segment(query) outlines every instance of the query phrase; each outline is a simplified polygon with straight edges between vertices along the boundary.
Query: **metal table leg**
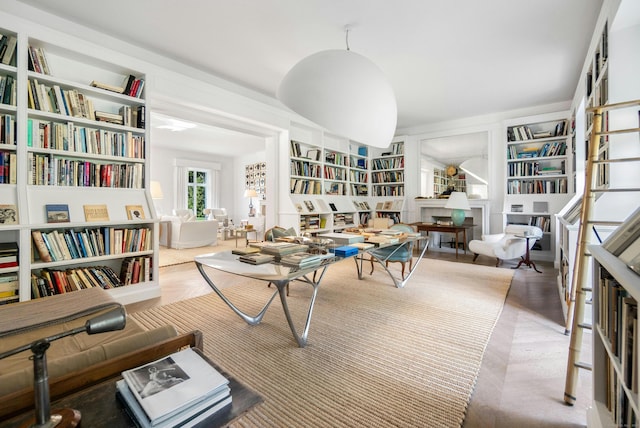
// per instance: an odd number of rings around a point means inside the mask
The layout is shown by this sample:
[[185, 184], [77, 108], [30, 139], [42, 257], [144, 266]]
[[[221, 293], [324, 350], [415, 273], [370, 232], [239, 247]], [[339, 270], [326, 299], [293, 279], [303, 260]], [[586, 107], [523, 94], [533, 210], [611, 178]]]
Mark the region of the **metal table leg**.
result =
[[[256, 325], [261, 322], [268, 308], [277, 294], [279, 293], [284, 313], [292, 333], [299, 347], [304, 347], [307, 343], [313, 309], [317, 294], [318, 288], [328, 266], [324, 267], [315, 271], [312, 280], [305, 275], [294, 280], [307, 283], [313, 287], [313, 290], [302, 335], [298, 334], [294, 325], [288, 305], [287, 300], [286, 290], [289, 280], [275, 281], [269, 282], [276, 286], [276, 290], [258, 313], [257, 315], [252, 316], [242, 311], [233, 304], [221, 291], [213, 282], [205, 271], [201, 263], [196, 262], [197, 268], [207, 283], [218, 296], [241, 318], [250, 325]], [[320, 274], [316, 275], [319, 270]]]

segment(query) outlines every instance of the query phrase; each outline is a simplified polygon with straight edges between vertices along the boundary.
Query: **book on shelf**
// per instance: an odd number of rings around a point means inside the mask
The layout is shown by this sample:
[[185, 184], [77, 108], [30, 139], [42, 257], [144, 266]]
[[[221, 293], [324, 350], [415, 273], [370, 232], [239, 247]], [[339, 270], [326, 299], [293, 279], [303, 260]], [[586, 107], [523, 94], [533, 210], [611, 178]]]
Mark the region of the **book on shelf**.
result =
[[124, 88], [120, 86], [116, 86], [94, 80], [90, 82], [90, 86], [122, 94], [124, 92]]
[[102, 204], [98, 205], [83, 205], [84, 212], [85, 216], [85, 221], [90, 222], [105, 221], [109, 221], [108, 209], [106, 204]]
[[15, 64], [14, 58], [16, 50], [17, 44], [17, 38], [12, 35], [2, 35], [2, 39], [0, 43], [2, 44], [2, 55], [1, 60], [3, 64], [7, 65], [11, 64]]
[[628, 216], [622, 224], [616, 228], [617, 229], [602, 242], [602, 247], [618, 258], [631, 244], [640, 239], [640, 208], [637, 208], [632, 214]]
[[18, 223], [18, 210], [16, 204], [0, 204], [0, 224], [9, 225]]
[[69, 208], [67, 204], [45, 204], [46, 217], [47, 223], [61, 223], [70, 222]]
[[156, 427], [191, 426], [195, 418], [205, 413], [208, 416], [226, 407], [232, 401], [228, 380], [206, 360], [190, 347], [163, 358], [137, 368], [122, 372], [123, 379], [116, 384], [125, 404], [132, 412], [136, 421], [145, 427], [150, 426]]
[[145, 217], [144, 210], [142, 205], [125, 205], [125, 207], [127, 214], [127, 218], [130, 220], [145, 219]]

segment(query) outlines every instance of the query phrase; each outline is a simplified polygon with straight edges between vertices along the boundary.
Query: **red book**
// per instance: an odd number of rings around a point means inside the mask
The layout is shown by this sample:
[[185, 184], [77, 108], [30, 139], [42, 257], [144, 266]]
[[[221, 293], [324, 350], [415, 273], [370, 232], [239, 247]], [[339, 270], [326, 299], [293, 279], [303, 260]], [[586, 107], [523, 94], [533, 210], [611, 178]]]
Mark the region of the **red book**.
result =
[[14, 262], [8, 262], [0, 263], [0, 268], [14, 267], [18, 266], [18, 262], [16, 261], [12, 261]]

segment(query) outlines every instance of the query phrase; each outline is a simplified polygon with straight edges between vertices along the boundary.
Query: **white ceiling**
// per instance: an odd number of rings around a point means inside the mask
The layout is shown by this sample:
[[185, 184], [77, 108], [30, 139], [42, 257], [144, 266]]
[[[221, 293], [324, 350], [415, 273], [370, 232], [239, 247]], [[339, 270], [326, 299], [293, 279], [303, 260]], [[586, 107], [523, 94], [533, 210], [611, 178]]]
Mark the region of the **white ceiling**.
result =
[[18, 0], [22, 3], [36, 7], [176, 59], [259, 92], [273, 97], [283, 76], [300, 59], [321, 50], [346, 48], [344, 26], [350, 25], [349, 48], [367, 57], [379, 66], [388, 77], [395, 91], [398, 104], [398, 128], [407, 128], [436, 122], [572, 100], [602, 0], [307, 0], [134, 0], [89, 1], [85, 0]]

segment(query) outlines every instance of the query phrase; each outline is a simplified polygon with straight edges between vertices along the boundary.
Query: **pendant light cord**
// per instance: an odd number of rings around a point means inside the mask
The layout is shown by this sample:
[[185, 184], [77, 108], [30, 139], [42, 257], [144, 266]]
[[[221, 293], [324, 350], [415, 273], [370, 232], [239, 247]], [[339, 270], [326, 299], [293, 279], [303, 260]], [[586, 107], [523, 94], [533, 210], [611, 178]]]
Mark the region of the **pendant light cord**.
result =
[[345, 28], [345, 36], [346, 48], [348, 52], [350, 50], [349, 41], [349, 32], [350, 30], [348, 26], [346, 27]]

